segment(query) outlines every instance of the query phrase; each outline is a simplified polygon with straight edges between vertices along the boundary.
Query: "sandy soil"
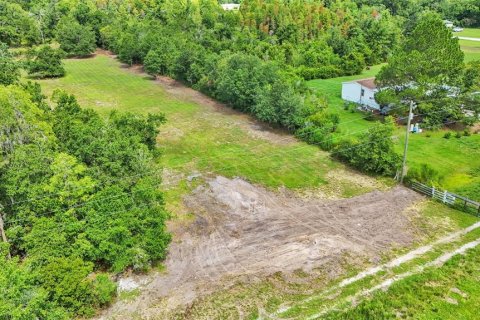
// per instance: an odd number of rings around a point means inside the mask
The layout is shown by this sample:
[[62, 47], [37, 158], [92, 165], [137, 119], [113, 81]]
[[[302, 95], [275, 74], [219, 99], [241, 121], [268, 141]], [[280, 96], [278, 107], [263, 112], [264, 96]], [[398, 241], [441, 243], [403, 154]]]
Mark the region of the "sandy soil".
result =
[[201, 186], [185, 199], [185, 203], [195, 214], [195, 221], [190, 225], [176, 231], [166, 263], [167, 273], [154, 273], [147, 276], [130, 277], [134, 281], [141, 284], [141, 296], [129, 302], [119, 302], [103, 314], [103, 319], [129, 319], [134, 316], [147, 319], [166, 310], [191, 303], [198, 297], [240, 279], [254, 280], [280, 271], [286, 273], [301, 269], [307, 272], [317, 268], [332, 267], [332, 262], [347, 254], [369, 258], [375, 261], [382, 253], [394, 246], [404, 246], [412, 243], [414, 235], [406, 209], [421, 197], [417, 194], [400, 186], [384, 192], [377, 191], [353, 198], [340, 200], [302, 199], [289, 192], [275, 193], [241, 180], [218, 177], [208, 181], [207, 185]]

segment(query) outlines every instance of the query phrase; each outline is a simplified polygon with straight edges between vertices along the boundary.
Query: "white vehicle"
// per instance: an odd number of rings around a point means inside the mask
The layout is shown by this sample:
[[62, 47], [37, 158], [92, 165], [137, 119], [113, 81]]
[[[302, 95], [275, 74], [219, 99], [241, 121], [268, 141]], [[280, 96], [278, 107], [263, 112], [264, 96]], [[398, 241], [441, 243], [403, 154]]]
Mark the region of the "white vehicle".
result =
[[464, 29], [460, 27], [455, 27], [451, 30], [453, 30], [453, 32], [462, 32]]

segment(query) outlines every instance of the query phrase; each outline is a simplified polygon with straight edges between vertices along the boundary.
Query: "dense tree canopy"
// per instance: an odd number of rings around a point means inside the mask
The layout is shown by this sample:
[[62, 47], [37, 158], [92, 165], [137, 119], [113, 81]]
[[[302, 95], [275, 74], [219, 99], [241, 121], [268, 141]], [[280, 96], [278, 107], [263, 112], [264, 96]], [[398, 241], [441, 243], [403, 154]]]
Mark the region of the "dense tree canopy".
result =
[[39, 42], [39, 32], [34, 20], [30, 16], [20, 5], [14, 2], [2, 0], [0, 3], [0, 41], [9, 45], [16, 46], [24, 44], [33, 44]]
[[0, 205], [0, 216], [3, 220], [8, 243], [0, 242], [0, 285], [10, 291], [1, 293], [0, 316], [15, 319], [34, 317], [53, 319], [70, 319], [75, 315], [91, 316], [96, 309], [109, 303], [115, 293], [115, 285], [102, 270], [120, 272], [129, 268], [139, 271], [147, 270], [155, 260], [164, 259], [170, 238], [165, 228], [166, 214], [162, 195], [158, 190], [158, 170], [153, 161], [157, 128], [165, 120], [162, 115], [141, 116], [114, 113], [105, 120], [93, 111], [80, 108], [74, 97], [59, 91], [54, 94], [55, 108], [50, 111], [36, 85], [28, 83], [23, 86], [0, 86]]

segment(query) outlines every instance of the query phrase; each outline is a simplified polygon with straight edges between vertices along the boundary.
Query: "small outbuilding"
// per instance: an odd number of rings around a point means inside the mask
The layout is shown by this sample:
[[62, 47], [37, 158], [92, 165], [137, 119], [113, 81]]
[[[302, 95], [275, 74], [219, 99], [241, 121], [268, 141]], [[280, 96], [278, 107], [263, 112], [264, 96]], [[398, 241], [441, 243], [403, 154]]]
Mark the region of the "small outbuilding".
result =
[[342, 83], [342, 99], [351, 102], [355, 103], [366, 108], [376, 110], [380, 110], [380, 106], [375, 99], [375, 94], [378, 90], [375, 82], [375, 78], [364, 79], [351, 81]]

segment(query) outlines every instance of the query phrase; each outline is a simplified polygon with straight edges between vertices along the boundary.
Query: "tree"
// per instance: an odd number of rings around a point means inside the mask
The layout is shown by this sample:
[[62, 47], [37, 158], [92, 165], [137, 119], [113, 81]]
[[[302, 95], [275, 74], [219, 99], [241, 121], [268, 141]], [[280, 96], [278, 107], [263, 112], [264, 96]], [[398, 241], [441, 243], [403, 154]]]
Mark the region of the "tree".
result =
[[18, 62], [14, 61], [12, 54], [8, 51], [8, 47], [6, 44], [0, 43], [0, 85], [9, 85], [15, 83], [18, 79], [20, 75]]
[[21, 264], [18, 258], [10, 259], [6, 259], [5, 255], [8, 249], [0, 242], [0, 286], [2, 289], [2, 299], [0, 299], [0, 318], [7, 319], [32, 319], [65, 320], [70, 319], [69, 314], [57, 306], [48, 302], [48, 293], [42, 288], [35, 284], [35, 280], [29, 267]]
[[277, 67], [272, 63], [262, 63], [259, 58], [252, 56], [240, 54], [234, 54], [219, 63], [218, 76], [215, 82], [216, 85], [215, 94], [218, 99], [231, 105], [234, 107], [243, 111], [250, 111], [255, 104], [256, 96], [267, 84], [273, 83], [276, 77]]
[[60, 44], [60, 48], [67, 53], [68, 56], [77, 56], [81, 57], [90, 55], [95, 51], [96, 45], [96, 41], [95, 32], [88, 26], [80, 25], [76, 19], [67, 17], [64, 17], [58, 24], [56, 32], [56, 38]]
[[284, 79], [280, 79], [271, 85], [264, 88], [257, 94], [256, 103], [252, 108], [252, 112], [256, 117], [262, 121], [282, 126], [291, 130], [296, 129], [302, 120], [300, 116], [300, 112], [303, 102], [301, 96], [295, 92], [292, 86]]
[[[88, 276], [92, 273], [94, 265], [90, 262], [84, 262], [82, 259], [74, 257], [64, 257], [60, 258], [53, 258], [45, 265], [37, 269], [35, 273], [36, 280], [40, 285], [48, 294], [48, 300], [57, 305], [61, 305], [65, 309], [72, 315], [94, 316], [95, 308], [101, 304], [97, 302], [96, 296], [98, 293], [98, 289], [102, 290], [110, 288], [110, 300], [112, 296], [111, 289], [115, 289], [110, 280], [108, 284], [103, 278], [101, 283], [97, 282], [95, 278]], [[98, 288], [99, 283], [103, 288]]]
[[177, 43], [166, 37], [159, 37], [155, 42], [155, 47], [148, 52], [144, 60], [145, 71], [151, 75], [161, 75], [174, 76], [174, 70], [177, 59], [180, 53], [177, 47]]
[[51, 126], [45, 120], [44, 112], [31, 102], [29, 95], [25, 91], [18, 87], [6, 87], [0, 86], [0, 118], [0, 126], [1, 130], [0, 141], [0, 163], [14, 151], [17, 146], [41, 141], [47, 137], [51, 137], [52, 133]]
[[346, 140], [342, 141], [335, 149], [334, 154], [339, 158], [355, 168], [370, 173], [374, 173], [389, 176], [395, 175], [400, 165], [401, 161], [400, 156], [394, 151], [394, 142], [392, 136], [395, 128], [395, 124], [393, 118], [387, 117], [384, 123], [377, 123], [372, 127], [366, 133], [362, 134], [358, 140], [354, 139]]
[[[377, 81], [380, 90], [390, 90], [389, 99], [395, 97], [399, 101], [415, 101], [419, 106], [419, 111], [427, 117], [434, 112], [441, 111], [444, 105], [450, 100], [450, 105], [455, 106], [452, 96], [457, 96], [461, 83], [464, 65], [463, 60], [464, 55], [458, 43], [458, 39], [453, 37], [451, 32], [436, 14], [428, 13], [422, 17], [413, 31], [407, 38], [401, 49], [394, 54], [387, 65], [383, 67], [377, 76]], [[443, 117], [449, 117], [459, 113], [460, 104], [457, 104], [452, 113], [446, 109]], [[422, 102], [427, 102], [433, 104], [435, 108], [426, 109], [422, 110]]]
[[6, 43], [8, 45], [18, 46], [24, 44], [28, 45], [37, 43], [39, 39], [39, 33], [34, 21], [29, 15], [19, 4], [13, 3], [9, 1], [0, 0], [0, 42]]
[[48, 78], [63, 77], [65, 74], [65, 70], [63, 66], [62, 60], [63, 54], [58, 50], [54, 49], [47, 45], [43, 45], [38, 49], [32, 49], [28, 52], [27, 56], [28, 60], [26, 64], [26, 68], [30, 76], [34, 78], [41, 78], [39, 79]]

